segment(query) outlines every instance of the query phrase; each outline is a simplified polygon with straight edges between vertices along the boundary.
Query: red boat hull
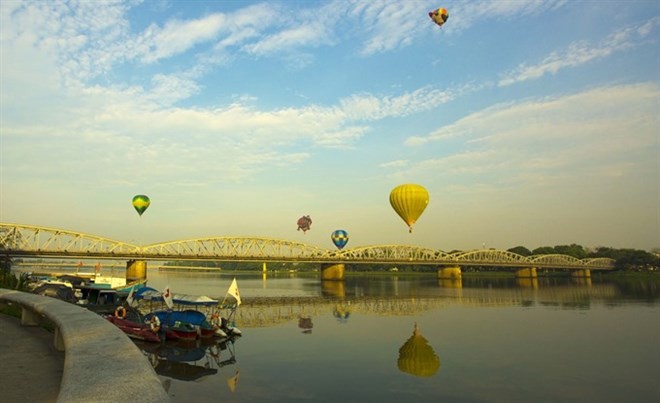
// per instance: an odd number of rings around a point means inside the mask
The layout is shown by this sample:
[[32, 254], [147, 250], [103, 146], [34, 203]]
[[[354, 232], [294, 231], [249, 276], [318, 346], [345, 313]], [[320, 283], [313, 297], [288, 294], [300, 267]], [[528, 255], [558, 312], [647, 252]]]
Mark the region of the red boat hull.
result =
[[157, 332], [152, 331], [149, 325], [134, 322], [124, 319], [119, 318], [114, 316], [106, 316], [106, 319], [112, 323], [120, 329], [126, 334], [130, 337], [135, 339], [153, 342], [161, 342], [160, 338]]

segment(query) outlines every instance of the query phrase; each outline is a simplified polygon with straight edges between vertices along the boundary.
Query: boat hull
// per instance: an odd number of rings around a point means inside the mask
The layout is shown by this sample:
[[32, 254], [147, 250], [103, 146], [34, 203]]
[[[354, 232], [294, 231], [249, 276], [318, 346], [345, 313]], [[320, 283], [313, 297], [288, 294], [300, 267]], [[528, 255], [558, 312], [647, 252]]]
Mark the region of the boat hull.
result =
[[160, 342], [161, 340], [159, 334], [153, 331], [149, 325], [143, 324], [120, 318], [115, 316], [110, 315], [105, 318], [120, 329], [131, 338], [139, 340], [154, 342]]

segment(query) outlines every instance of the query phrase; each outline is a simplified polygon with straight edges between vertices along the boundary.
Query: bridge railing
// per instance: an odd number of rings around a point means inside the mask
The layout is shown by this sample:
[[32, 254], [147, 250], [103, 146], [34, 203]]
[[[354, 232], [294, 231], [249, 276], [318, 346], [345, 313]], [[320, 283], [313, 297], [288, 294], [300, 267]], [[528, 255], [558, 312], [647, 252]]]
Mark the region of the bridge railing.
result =
[[35, 326], [46, 320], [52, 322], [56, 327], [54, 338], [55, 347], [65, 352], [64, 369], [57, 402], [125, 401], [138, 402], [168, 402], [169, 398], [152, 366], [133, 342], [118, 328], [97, 314], [76, 305], [49, 297], [5, 289], [0, 289], [0, 303], [19, 305], [22, 309], [21, 325]]

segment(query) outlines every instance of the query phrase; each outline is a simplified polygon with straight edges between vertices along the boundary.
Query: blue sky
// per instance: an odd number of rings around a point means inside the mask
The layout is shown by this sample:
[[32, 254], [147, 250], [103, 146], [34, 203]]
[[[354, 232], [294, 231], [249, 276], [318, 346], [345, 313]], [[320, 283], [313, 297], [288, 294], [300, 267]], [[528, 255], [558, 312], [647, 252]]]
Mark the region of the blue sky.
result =
[[[140, 244], [214, 236], [254, 236], [291, 240], [331, 248], [330, 233], [339, 228], [350, 232], [347, 248], [378, 244], [409, 244], [443, 250], [572, 244], [650, 249], [660, 246], [660, 87], [660, 3], [656, 1], [377, 1], [133, 1], [25, 2], [2, 0], [0, 10], [0, 222], [62, 228]], [[430, 192], [430, 204], [411, 233], [389, 206], [389, 190], [401, 183], [421, 183]], [[135, 194], [147, 194], [153, 203], [141, 218], [129, 204]], [[441, 29], [428, 18], [429, 10], [445, 6], [450, 18]], [[296, 219], [306, 213], [314, 219], [308, 233], [296, 232]]]

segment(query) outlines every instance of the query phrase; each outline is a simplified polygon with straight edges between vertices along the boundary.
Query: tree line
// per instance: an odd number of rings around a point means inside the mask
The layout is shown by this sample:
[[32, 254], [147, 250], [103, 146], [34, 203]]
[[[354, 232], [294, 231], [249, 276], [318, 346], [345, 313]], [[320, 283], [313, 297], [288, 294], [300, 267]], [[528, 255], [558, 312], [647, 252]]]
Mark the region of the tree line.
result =
[[650, 252], [637, 249], [626, 248], [620, 249], [608, 247], [598, 247], [594, 249], [589, 249], [577, 244], [567, 245], [545, 246], [530, 250], [523, 246], [518, 246], [507, 250], [509, 251], [524, 256], [555, 254], [559, 254], [571, 256], [578, 259], [601, 258], [609, 258], [615, 260], [615, 268], [618, 270], [635, 270], [640, 269], [647, 270], [652, 269], [656, 270], [660, 269], [660, 249], [654, 249]]

